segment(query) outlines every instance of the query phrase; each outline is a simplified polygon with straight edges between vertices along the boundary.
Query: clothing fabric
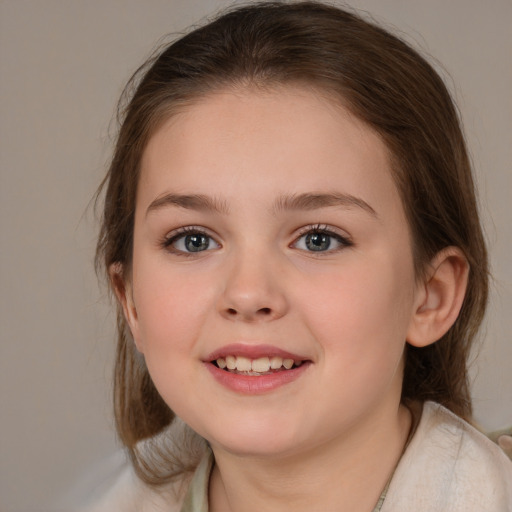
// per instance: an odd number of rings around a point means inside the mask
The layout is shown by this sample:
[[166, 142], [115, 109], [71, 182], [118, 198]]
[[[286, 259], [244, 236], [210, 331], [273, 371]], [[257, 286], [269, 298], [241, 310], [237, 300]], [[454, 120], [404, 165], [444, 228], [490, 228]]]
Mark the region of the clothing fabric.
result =
[[381, 512], [400, 512], [404, 511], [427, 512], [438, 511], [461, 512], [512, 512], [512, 463], [500, 448], [467, 423], [440, 405], [428, 401], [424, 406], [422, 416], [415, 434], [396, 468]]
[[[498, 447], [470, 425], [440, 405], [432, 402], [425, 402], [419, 423], [396, 468], [390, 481], [376, 507], [381, 507], [379, 512], [429, 512], [438, 511], [461, 512], [512, 512], [512, 463]], [[208, 484], [214, 461], [212, 453], [207, 452], [192, 477], [181, 482], [179, 488], [176, 483], [165, 489], [155, 490], [146, 486], [131, 473], [126, 473], [103, 500], [86, 512], [208, 512]]]

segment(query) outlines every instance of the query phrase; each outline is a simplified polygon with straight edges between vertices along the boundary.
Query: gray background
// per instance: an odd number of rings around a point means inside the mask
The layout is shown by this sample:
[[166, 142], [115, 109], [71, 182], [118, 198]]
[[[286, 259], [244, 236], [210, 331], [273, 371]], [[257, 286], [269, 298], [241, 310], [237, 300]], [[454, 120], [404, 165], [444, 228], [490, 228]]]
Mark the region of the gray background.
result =
[[[98, 288], [92, 265], [96, 226], [89, 202], [103, 174], [111, 143], [111, 121], [116, 100], [125, 81], [165, 34], [179, 31], [231, 2], [207, 0], [0, 0], [0, 194], [1, 250], [0, 441], [0, 511], [50, 511], [55, 498], [92, 471], [97, 476], [103, 460], [117, 450], [110, 411], [110, 381], [113, 346], [113, 320], [105, 290]], [[407, 39], [438, 59], [461, 109], [477, 175], [495, 278], [484, 343], [477, 363], [473, 367], [476, 418], [489, 430], [512, 424], [512, 273], [511, 172], [512, 66], [512, 2], [508, 0], [416, 0], [352, 0], [349, 5], [369, 10], [377, 20], [404, 33]]]

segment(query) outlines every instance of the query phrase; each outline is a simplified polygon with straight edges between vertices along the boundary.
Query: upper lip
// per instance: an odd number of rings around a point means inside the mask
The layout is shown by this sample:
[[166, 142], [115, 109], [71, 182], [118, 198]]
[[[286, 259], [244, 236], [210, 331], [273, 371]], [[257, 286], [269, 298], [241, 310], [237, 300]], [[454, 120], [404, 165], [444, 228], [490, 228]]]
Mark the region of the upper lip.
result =
[[220, 358], [224, 358], [230, 355], [233, 356], [242, 356], [251, 359], [256, 359], [264, 357], [280, 357], [284, 359], [293, 359], [295, 362], [309, 360], [309, 358], [304, 356], [287, 351], [272, 345], [262, 344], [233, 343], [222, 347], [214, 351], [206, 357], [205, 361], [213, 361]]

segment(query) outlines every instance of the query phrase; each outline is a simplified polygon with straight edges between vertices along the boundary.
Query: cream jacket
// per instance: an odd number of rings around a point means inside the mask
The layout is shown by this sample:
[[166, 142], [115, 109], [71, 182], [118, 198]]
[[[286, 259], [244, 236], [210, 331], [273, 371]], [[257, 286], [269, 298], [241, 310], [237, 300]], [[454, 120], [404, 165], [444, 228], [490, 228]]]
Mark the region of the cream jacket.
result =
[[[512, 512], [512, 463], [498, 447], [475, 429], [443, 407], [432, 402], [426, 402], [419, 424], [396, 469], [388, 489], [381, 512], [431, 512], [436, 511], [459, 512]], [[203, 459], [192, 478], [182, 482], [179, 488], [175, 485], [159, 491], [151, 489], [138, 480], [130, 469], [125, 470], [111, 490], [96, 503], [82, 511], [94, 512], [208, 512], [207, 489], [213, 458], [209, 453]]]

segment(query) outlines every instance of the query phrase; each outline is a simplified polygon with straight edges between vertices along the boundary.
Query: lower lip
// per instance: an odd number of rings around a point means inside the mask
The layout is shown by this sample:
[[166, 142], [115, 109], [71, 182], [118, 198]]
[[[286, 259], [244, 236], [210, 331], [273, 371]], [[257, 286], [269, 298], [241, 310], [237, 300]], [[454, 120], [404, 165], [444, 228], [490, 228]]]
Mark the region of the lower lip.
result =
[[296, 380], [307, 370], [311, 363], [306, 361], [298, 367], [293, 369], [276, 372], [265, 375], [253, 376], [232, 373], [221, 369], [211, 363], [207, 362], [206, 366], [216, 380], [225, 387], [231, 390], [242, 394], [255, 395], [267, 393]]

